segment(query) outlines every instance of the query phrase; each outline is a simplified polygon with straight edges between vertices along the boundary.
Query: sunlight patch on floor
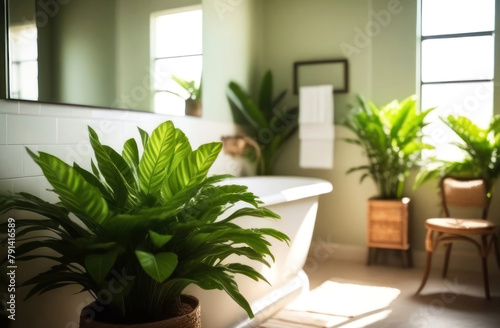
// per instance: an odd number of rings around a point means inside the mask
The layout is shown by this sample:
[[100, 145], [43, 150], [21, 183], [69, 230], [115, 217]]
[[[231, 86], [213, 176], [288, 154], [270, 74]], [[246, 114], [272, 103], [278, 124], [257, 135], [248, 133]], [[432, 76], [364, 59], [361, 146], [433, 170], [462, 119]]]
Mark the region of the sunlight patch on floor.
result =
[[331, 279], [298, 299], [264, 323], [258, 327], [265, 328], [323, 327], [328, 328], [338, 327], [351, 328], [366, 327], [375, 322], [385, 319], [391, 312], [389, 306], [400, 294], [400, 290], [395, 288], [376, 286], [372, 286], [365, 284], [338, 282]]

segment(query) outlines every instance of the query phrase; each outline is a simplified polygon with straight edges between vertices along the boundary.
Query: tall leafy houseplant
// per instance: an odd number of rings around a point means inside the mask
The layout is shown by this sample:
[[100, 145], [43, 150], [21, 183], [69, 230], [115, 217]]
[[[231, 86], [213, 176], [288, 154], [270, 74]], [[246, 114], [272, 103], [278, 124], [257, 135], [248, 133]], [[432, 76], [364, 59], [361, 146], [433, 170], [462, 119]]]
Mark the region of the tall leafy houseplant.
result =
[[298, 107], [288, 109], [279, 107], [286, 94], [286, 90], [273, 97], [273, 79], [272, 74], [269, 70], [262, 78], [258, 99], [253, 99], [240, 85], [235, 82], [230, 82], [227, 91], [227, 97], [234, 114], [236, 123], [241, 124], [247, 127], [249, 135], [253, 137], [257, 142], [259, 146], [261, 155], [258, 159], [257, 166], [257, 175], [267, 175], [272, 174], [273, 166], [277, 158], [278, 152], [281, 146], [291, 137], [298, 127]]
[[357, 105], [350, 110], [344, 125], [356, 135], [356, 139], [348, 138], [344, 141], [361, 146], [366, 154], [369, 164], [351, 168], [348, 173], [362, 171], [361, 182], [367, 177], [371, 177], [377, 186], [379, 199], [396, 199], [402, 197], [404, 185], [412, 167], [419, 163], [421, 151], [433, 147], [422, 142], [422, 129], [425, 124], [424, 119], [432, 109], [419, 112], [416, 106], [416, 96], [411, 96], [400, 102], [395, 100], [380, 108], [358, 96]]
[[441, 160], [437, 157], [433, 157], [428, 159], [427, 165], [423, 166], [416, 179], [414, 186], [415, 188], [428, 181], [437, 179], [445, 175], [460, 177], [476, 177], [486, 179], [490, 191], [496, 181], [500, 176], [500, 115], [497, 115], [492, 118], [488, 127], [484, 129], [479, 127], [466, 117], [450, 115], [440, 119], [459, 137], [462, 142], [453, 144], [462, 150], [464, 154], [462, 158], [452, 161]]
[[[96, 162], [91, 161], [92, 173], [75, 164], [71, 166], [52, 155], [42, 152], [36, 154], [28, 149], [29, 154], [40, 167], [61, 202], [50, 203], [28, 193], [5, 195], [0, 197], [0, 212], [17, 209], [40, 214], [47, 218], [39, 220], [17, 219], [17, 239], [16, 260], [21, 261], [43, 258], [55, 262], [51, 268], [24, 282], [23, 286], [32, 286], [27, 298], [68, 285], [77, 284], [90, 293], [105, 310], [96, 316], [100, 321], [126, 324], [151, 322], [175, 316], [179, 305], [181, 292], [192, 283], [202, 288], [223, 290], [252, 317], [252, 311], [248, 303], [240, 293], [234, 279], [235, 275], [240, 274], [256, 280], [266, 280], [263, 276], [251, 267], [227, 259], [232, 255], [238, 255], [269, 265], [268, 257], [272, 258], [268, 237], [287, 242], [288, 236], [271, 229], [243, 229], [232, 221], [241, 216], [279, 218], [275, 213], [258, 205], [262, 202], [244, 186], [219, 183], [229, 176], [223, 175], [206, 176], [221, 149], [221, 143], [207, 143], [194, 150], [183, 132], [168, 121], [158, 126], [151, 135], [139, 129], [144, 150], [141, 156], [135, 139], [126, 140], [121, 154], [101, 143], [95, 131], [89, 127], [90, 142], [95, 153]], [[117, 274], [126, 278], [125, 287], [117, 291], [114, 282]], [[236, 202], [244, 202], [250, 205], [230, 213], [226, 211]], [[46, 247], [58, 255], [31, 254], [31, 251]], [[113, 293], [111, 300], [101, 298], [103, 289]], [[5, 232], [6, 223], [0, 231]]]
[[368, 159], [368, 164], [351, 168], [348, 173], [362, 171], [361, 182], [367, 177], [371, 177], [377, 186], [378, 196], [368, 200], [367, 243], [369, 249], [368, 264], [370, 264], [375, 251], [379, 248], [397, 249], [406, 253], [406, 264], [411, 267], [411, 255], [408, 235], [409, 207], [410, 198], [403, 198], [404, 185], [412, 167], [419, 163], [421, 151], [432, 147], [422, 142], [422, 128], [425, 124], [424, 119], [432, 109], [419, 112], [416, 106], [416, 96], [411, 96], [400, 102], [395, 100], [380, 108], [358, 96], [357, 99], [358, 105], [349, 111], [345, 125], [349, 129], [355, 134], [356, 138], [350, 138], [345, 140], [362, 147]]

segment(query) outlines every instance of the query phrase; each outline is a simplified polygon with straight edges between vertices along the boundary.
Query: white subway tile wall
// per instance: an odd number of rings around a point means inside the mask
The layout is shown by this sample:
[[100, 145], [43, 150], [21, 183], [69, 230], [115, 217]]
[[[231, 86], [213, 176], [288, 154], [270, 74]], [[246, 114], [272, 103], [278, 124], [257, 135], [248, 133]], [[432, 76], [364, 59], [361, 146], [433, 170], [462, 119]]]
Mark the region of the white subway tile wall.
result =
[[[24, 151], [23, 164], [24, 173], [24, 177], [41, 176], [42, 172], [39, 166], [34, 162], [30, 156], [27, 151]], [[25, 145], [25, 149], [27, 148], [31, 150], [31, 151], [35, 153], [39, 151], [39, 146], [37, 145]]]
[[0, 145], [6, 145], [6, 118], [7, 118], [6, 114], [0, 114]]
[[[38, 167], [27, 153], [25, 147], [35, 152], [41, 151], [50, 153], [69, 163], [75, 162], [85, 168], [90, 170], [90, 158], [94, 156], [88, 140], [88, 124], [96, 131], [101, 141], [120, 152], [124, 142], [130, 138], [139, 138], [137, 126], [151, 133], [153, 129], [165, 120], [172, 120], [176, 126], [183, 130], [195, 148], [204, 143], [220, 141], [222, 136], [236, 134], [237, 128], [233, 123], [214, 122], [192, 117], [180, 117], [138, 112], [91, 108], [74, 106], [0, 100], [0, 193], [25, 191], [41, 197], [50, 202], [58, 202], [57, 195], [50, 191], [51, 187]], [[239, 176], [250, 167], [243, 161], [221, 153], [211, 170], [211, 174], [227, 173]]]
[[28, 178], [17, 179], [13, 179], [13, 192], [27, 192], [32, 194], [38, 197], [40, 197], [41, 193], [41, 184], [42, 178], [40, 177], [26, 177]]
[[0, 113], [11, 114], [19, 114], [19, 102], [8, 102], [2, 101], [0, 104]]
[[25, 115], [7, 115], [7, 144], [10, 145], [39, 144], [56, 144], [57, 138], [57, 118], [53, 117], [48, 117]]
[[22, 115], [40, 115], [41, 111], [41, 105], [40, 103], [32, 102], [20, 102], [19, 105], [19, 113]]
[[16, 178], [23, 177], [24, 174], [23, 169], [23, 164], [24, 150], [23, 146], [15, 145], [7, 145], [5, 146], [0, 146], [0, 152], [1, 156], [0, 165], [0, 179], [9, 178]]

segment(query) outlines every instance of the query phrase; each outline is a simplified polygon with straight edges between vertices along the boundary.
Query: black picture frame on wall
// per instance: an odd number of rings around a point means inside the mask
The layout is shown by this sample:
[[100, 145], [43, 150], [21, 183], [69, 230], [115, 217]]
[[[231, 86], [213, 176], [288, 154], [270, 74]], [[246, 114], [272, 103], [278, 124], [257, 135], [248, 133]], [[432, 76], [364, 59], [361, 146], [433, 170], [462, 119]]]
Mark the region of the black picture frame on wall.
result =
[[[339, 69], [336, 66], [340, 65], [340, 70], [342, 73], [342, 77], [334, 76], [328, 77], [328, 81], [326, 83], [334, 85], [334, 94], [341, 94], [349, 92], [349, 69], [348, 60], [345, 58], [336, 58], [334, 59], [314, 60], [302, 61], [298, 61], [294, 63], [293, 72], [293, 90], [295, 95], [298, 95], [299, 89], [302, 85], [300, 79], [300, 72], [321, 65], [327, 65], [323, 67], [326, 69], [331, 68]], [[318, 81], [318, 84], [325, 84], [325, 81]], [[338, 80], [342, 81], [342, 85], [338, 85]]]

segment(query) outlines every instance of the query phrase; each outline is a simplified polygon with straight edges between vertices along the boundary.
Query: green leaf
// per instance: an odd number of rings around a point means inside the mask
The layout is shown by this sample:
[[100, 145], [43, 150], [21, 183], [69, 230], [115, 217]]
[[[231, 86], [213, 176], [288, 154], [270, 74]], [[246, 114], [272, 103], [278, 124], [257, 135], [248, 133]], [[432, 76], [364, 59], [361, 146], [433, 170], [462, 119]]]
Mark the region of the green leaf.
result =
[[[62, 206], [49, 203], [33, 195], [26, 193], [13, 194], [15, 195], [5, 196], [0, 195], [0, 213], [15, 209], [22, 210], [26, 210], [31, 212], [40, 214], [58, 223], [68, 234], [74, 238], [76, 238], [89, 235], [89, 232], [73, 220], [69, 219], [69, 211]], [[29, 224], [30, 220], [19, 220], [17, 224], [19, 225]]]
[[226, 275], [224, 276], [219, 275], [214, 277], [214, 279], [218, 279], [221, 285], [223, 290], [241, 307], [245, 310], [250, 318], [255, 317], [249, 303], [239, 291], [238, 287], [232, 278], [232, 277]]
[[278, 107], [279, 103], [283, 100], [287, 93], [286, 89], [285, 91], [284, 89], [273, 101], [271, 104], [271, 108], [274, 109]]
[[98, 136], [94, 130], [90, 126], [88, 127], [89, 133], [89, 137], [91, 145], [94, 151], [99, 169], [107, 183], [111, 187], [116, 203], [116, 207], [123, 207], [127, 200], [129, 191], [125, 183], [125, 179], [122, 175], [119, 168], [117, 166], [118, 164], [113, 160], [116, 160], [116, 156], [111, 157], [113, 152], [110, 147], [101, 145]]
[[175, 131], [175, 146], [172, 161], [170, 165], [167, 170], [167, 176], [169, 176], [172, 172], [184, 158], [188, 156], [192, 151], [192, 149], [188, 139], [185, 135], [181, 130], [176, 128]]
[[153, 254], [147, 252], [141, 251], [135, 251], [136, 255], [142, 268], [148, 275], [157, 281], [161, 283], [167, 279], [172, 274], [176, 267], [178, 262], [176, 254], [168, 252]]
[[247, 120], [251, 126], [258, 130], [259, 129], [266, 128], [268, 127], [268, 123], [256, 104], [242, 89], [239, 85], [234, 82], [230, 82], [228, 87], [227, 94], [228, 97], [235, 105]]
[[91, 173], [87, 171], [82, 168], [76, 163], [75, 164], [74, 162], [73, 167], [77, 172], [81, 174], [84, 179], [91, 184], [99, 189], [101, 193], [105, 198], [110, 200], [113, 199], [111, 192], [107, 187], [107, 185], [103, 184], [102, 181]]
[[56, 192], [67, 209], [88, 223], [92, 222], [101, 223], [107, 218], [109, 210], [106, 202], [97, 188], [89, 183], [73, 168], [56, 157], [42, 152], [37, 156], [27, 148], [29, 154], [41, 168], [45, 176]]
[[290, 238], [285, 234], [277, 230], [270, 228], [262, 228], [258, 229], [252, 229], [253, 231], [263, 235], [271, 236], [279, 241], [288, 243], [290, 240]]
[[150, 137], [148, 133], [142, 129], [138, 127], [138, 131], [139, 131], [142, 143], [143, 149], [146, 149], [147, 145], [149, 141]]
[[196, 150], [192, 152], [180, 162], [169, 178], [168, 183], [164, 183], [162, 189], [162, 196], [165, 201], [169, 199], [182, 190], [188, 188], [195, 186], [202, 182], [206, 177], [208, 171], [216, 159], [222, 148], [222, 143], [219, 142], [215, 143], [210, 143], [202, 145]]
[[226, 266], [226, 267], [231, 273], [244, 275], [256, 281], [262, 280], [269, 284], [270, 285], [269, 281], [260, 273], [250, 266], [238, 263], [232, 263], [227, 265]]
[[106, 276], [112, 268], [115, 262], [118, 255], [116, 251], [111, 251], [106, 253], [100, 254], [90, 254], [85, 257], [85, 266], [87, 271], [96, 282], [101, 283], [103, 282]]
[[150, 238], [154, 245], [158, 247], [159, 248], [163, 247], [166, 244], [171, 240], [173, 236], [171, 235], [163, 235], [150, 230], [149, 233]]
[[271, 72], [267, 71], [263, 77], [260, 87], [259, 100], [259, 109], [265, 116], [268, 121], [272, 118], [272, 104], [273, 82], [273, 78]]
[[131, 138], [126, 141], [123, 148], [122, 155], [123, 159], [127, 162], [131, 169], [132, 168], [137, 168], [139, 164], [139, 154], [138, 147], [137, 143], [135, 139]]
[[158, 126], [153, 132], [145, 149], [139, 164], [139, 176], [142, 190], [144, 191], [146, 195], [151, 195], [159, 190], [164, 180], [169, 169], [174, 152], [175, 142], [175, 127], [171, 121], [166, 121]]
[[219, 221], [222, 222], [230, 222], [237, 218], [245, 216], [257, 217], [262, 218], [268, 218], [279, 219], [280, 217], [279, 215], [265, 207], [255, 208], [246, 207], [238, 210], [223, 220]]

